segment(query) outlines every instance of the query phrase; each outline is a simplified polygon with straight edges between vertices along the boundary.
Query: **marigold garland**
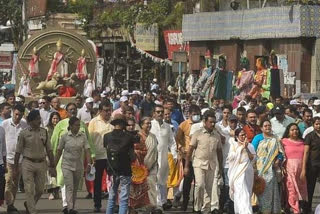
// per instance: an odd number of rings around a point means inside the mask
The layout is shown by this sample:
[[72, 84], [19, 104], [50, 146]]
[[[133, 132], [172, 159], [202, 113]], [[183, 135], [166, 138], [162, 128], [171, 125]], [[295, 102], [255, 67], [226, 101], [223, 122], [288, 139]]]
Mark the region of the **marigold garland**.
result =
[[132, 182], [135, 184], [141, 184], [147, 179], [148, 173], [148, 169], [143, 165], [139, 165], [135, 163], [134, 162], [131, 166], [132, 172]]

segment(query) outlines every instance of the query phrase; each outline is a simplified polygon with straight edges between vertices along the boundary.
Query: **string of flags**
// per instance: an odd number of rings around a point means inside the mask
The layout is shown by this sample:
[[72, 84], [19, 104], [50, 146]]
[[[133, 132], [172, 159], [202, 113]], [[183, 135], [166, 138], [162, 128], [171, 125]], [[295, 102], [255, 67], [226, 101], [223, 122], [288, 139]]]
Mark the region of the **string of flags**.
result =
[[134, 43], [132, 38], [130, 34], [129, 36], [129, 40], [132, 48], [133, 46], [137, 51], [138, 52], [143, 55], [152, 60], [153, 62], [162, 64], [166, 64], [170, 66], [172, 66], [172, 61], [171, 61], [168, 59], [163, 59], [153, 55], [137, 47], [135, 43]]

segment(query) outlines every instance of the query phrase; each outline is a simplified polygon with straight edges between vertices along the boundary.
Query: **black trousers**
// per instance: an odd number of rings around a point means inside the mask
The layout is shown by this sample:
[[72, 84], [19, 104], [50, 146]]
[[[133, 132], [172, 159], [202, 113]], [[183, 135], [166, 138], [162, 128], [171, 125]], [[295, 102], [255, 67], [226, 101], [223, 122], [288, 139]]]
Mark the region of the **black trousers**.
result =
[[95, 171], [94, 189], [94, 207], [101, 208], [101, 192], [102, 182], [103, 172], [106, 171], [107, 173], [107, 161], [106, 159], [102, 159], [100, 160], [96, 160], [95, 166], [96, 172]]
[[308, 197], [308, 201], [307, 205], [310, 213], [312, 212], [312, 200], [314, 193], [315, 188], [317, 180], [317, 179], [320, 175], [320, 166], [308, 166], [306, 170], [307, 170], [306, 174], [307, 184]]
[[5, 180], [5, 170], [4, 165], [0, 165], [0, 200], [4, 200], [5, 198], [4, 199], [5, 185], [6, 181]]
[[[189, 174], [186, 176], [184, 176], [183, 187], [183, 205], [187, 205], [190, 199], [190, 193], [192, 181], [194, 180], [194, 170], [192, 164], [192, 162], [190, 162], [189, 165]], [[185, 159], [182, 159], [183, 163], [183, 167], [185, 167]]]

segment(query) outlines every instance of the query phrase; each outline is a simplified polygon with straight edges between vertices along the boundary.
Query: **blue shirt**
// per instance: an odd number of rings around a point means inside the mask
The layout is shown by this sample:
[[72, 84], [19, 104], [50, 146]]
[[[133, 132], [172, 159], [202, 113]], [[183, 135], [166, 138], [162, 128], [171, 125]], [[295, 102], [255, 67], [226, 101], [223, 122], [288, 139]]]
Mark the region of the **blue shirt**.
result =
[[301, 135], [303, 135], [304, 131], [308, 128], [305, 122], [301, 121], [303, 122], [298, 123], [298, 127], [300, 131]]
[[115, 110], [119, 108], [120, 106], [120, 101], [116, 100], [115, 101], [111, 101], [113, 104], [113, 109]]
[[179, 124], [183, 122], [184, 120], [184, 118], [181, 112], [177, 109], [173, 109], [171, 117], [171, 119], [175, 121]]
[[[251, 143], [253, 146], [255, 150], [256, 151], [257, 151], [259, 144], [264, 138], [263, 134], [262, 133], [257, 135], [253, 138], [253, 139]], [[277, 157], [278, 159], [282, 161], [284, 158], [283, 159], [283, 154], [279, 153]]]

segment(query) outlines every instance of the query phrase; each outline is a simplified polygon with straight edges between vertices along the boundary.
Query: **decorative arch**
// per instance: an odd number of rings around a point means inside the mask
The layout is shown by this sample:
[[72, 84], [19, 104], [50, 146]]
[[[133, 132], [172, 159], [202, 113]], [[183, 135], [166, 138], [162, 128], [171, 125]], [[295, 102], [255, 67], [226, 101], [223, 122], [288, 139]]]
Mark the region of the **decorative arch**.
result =
[[[96, 54], [92, 46], [85, 37], [82, 36], [73, 31], [59, 28], [50, 28], [41, 31], [33, 35], [23, 44], [18, 53], [18, 59], [16, 79], [16, 83], [19, 84], [21, 78], [24, 73], [28, 73], [28, 65], [33, 53], [33, 48], [36, 47], [40, 58], [39, 65], [39, 77], [31, 79], [30, 83], [32, 92], [36, 94], [40, 92], [35, 89], [38, 83], [45, 80], [49, 71], [51, 63], [53, 56], [56, 51], [56, 43], [60, 38], [62, 42], [62, 52], [65, 56], [68, 63], [68, 73], [71, 74], [75, 72], [77, 64], [78, 58], [80, 57], [82, 49], [86, 50], [85, 51], [85, 55], [87, 64], [87, 72], [93, 76], [95, 72], [96, 58]], [[84, 80], [83, 83], [79, 81], [78, 85], [82, 85], [80, 94], [83, 88]], [[19, 87], [17, 85], [16, 89]]]

